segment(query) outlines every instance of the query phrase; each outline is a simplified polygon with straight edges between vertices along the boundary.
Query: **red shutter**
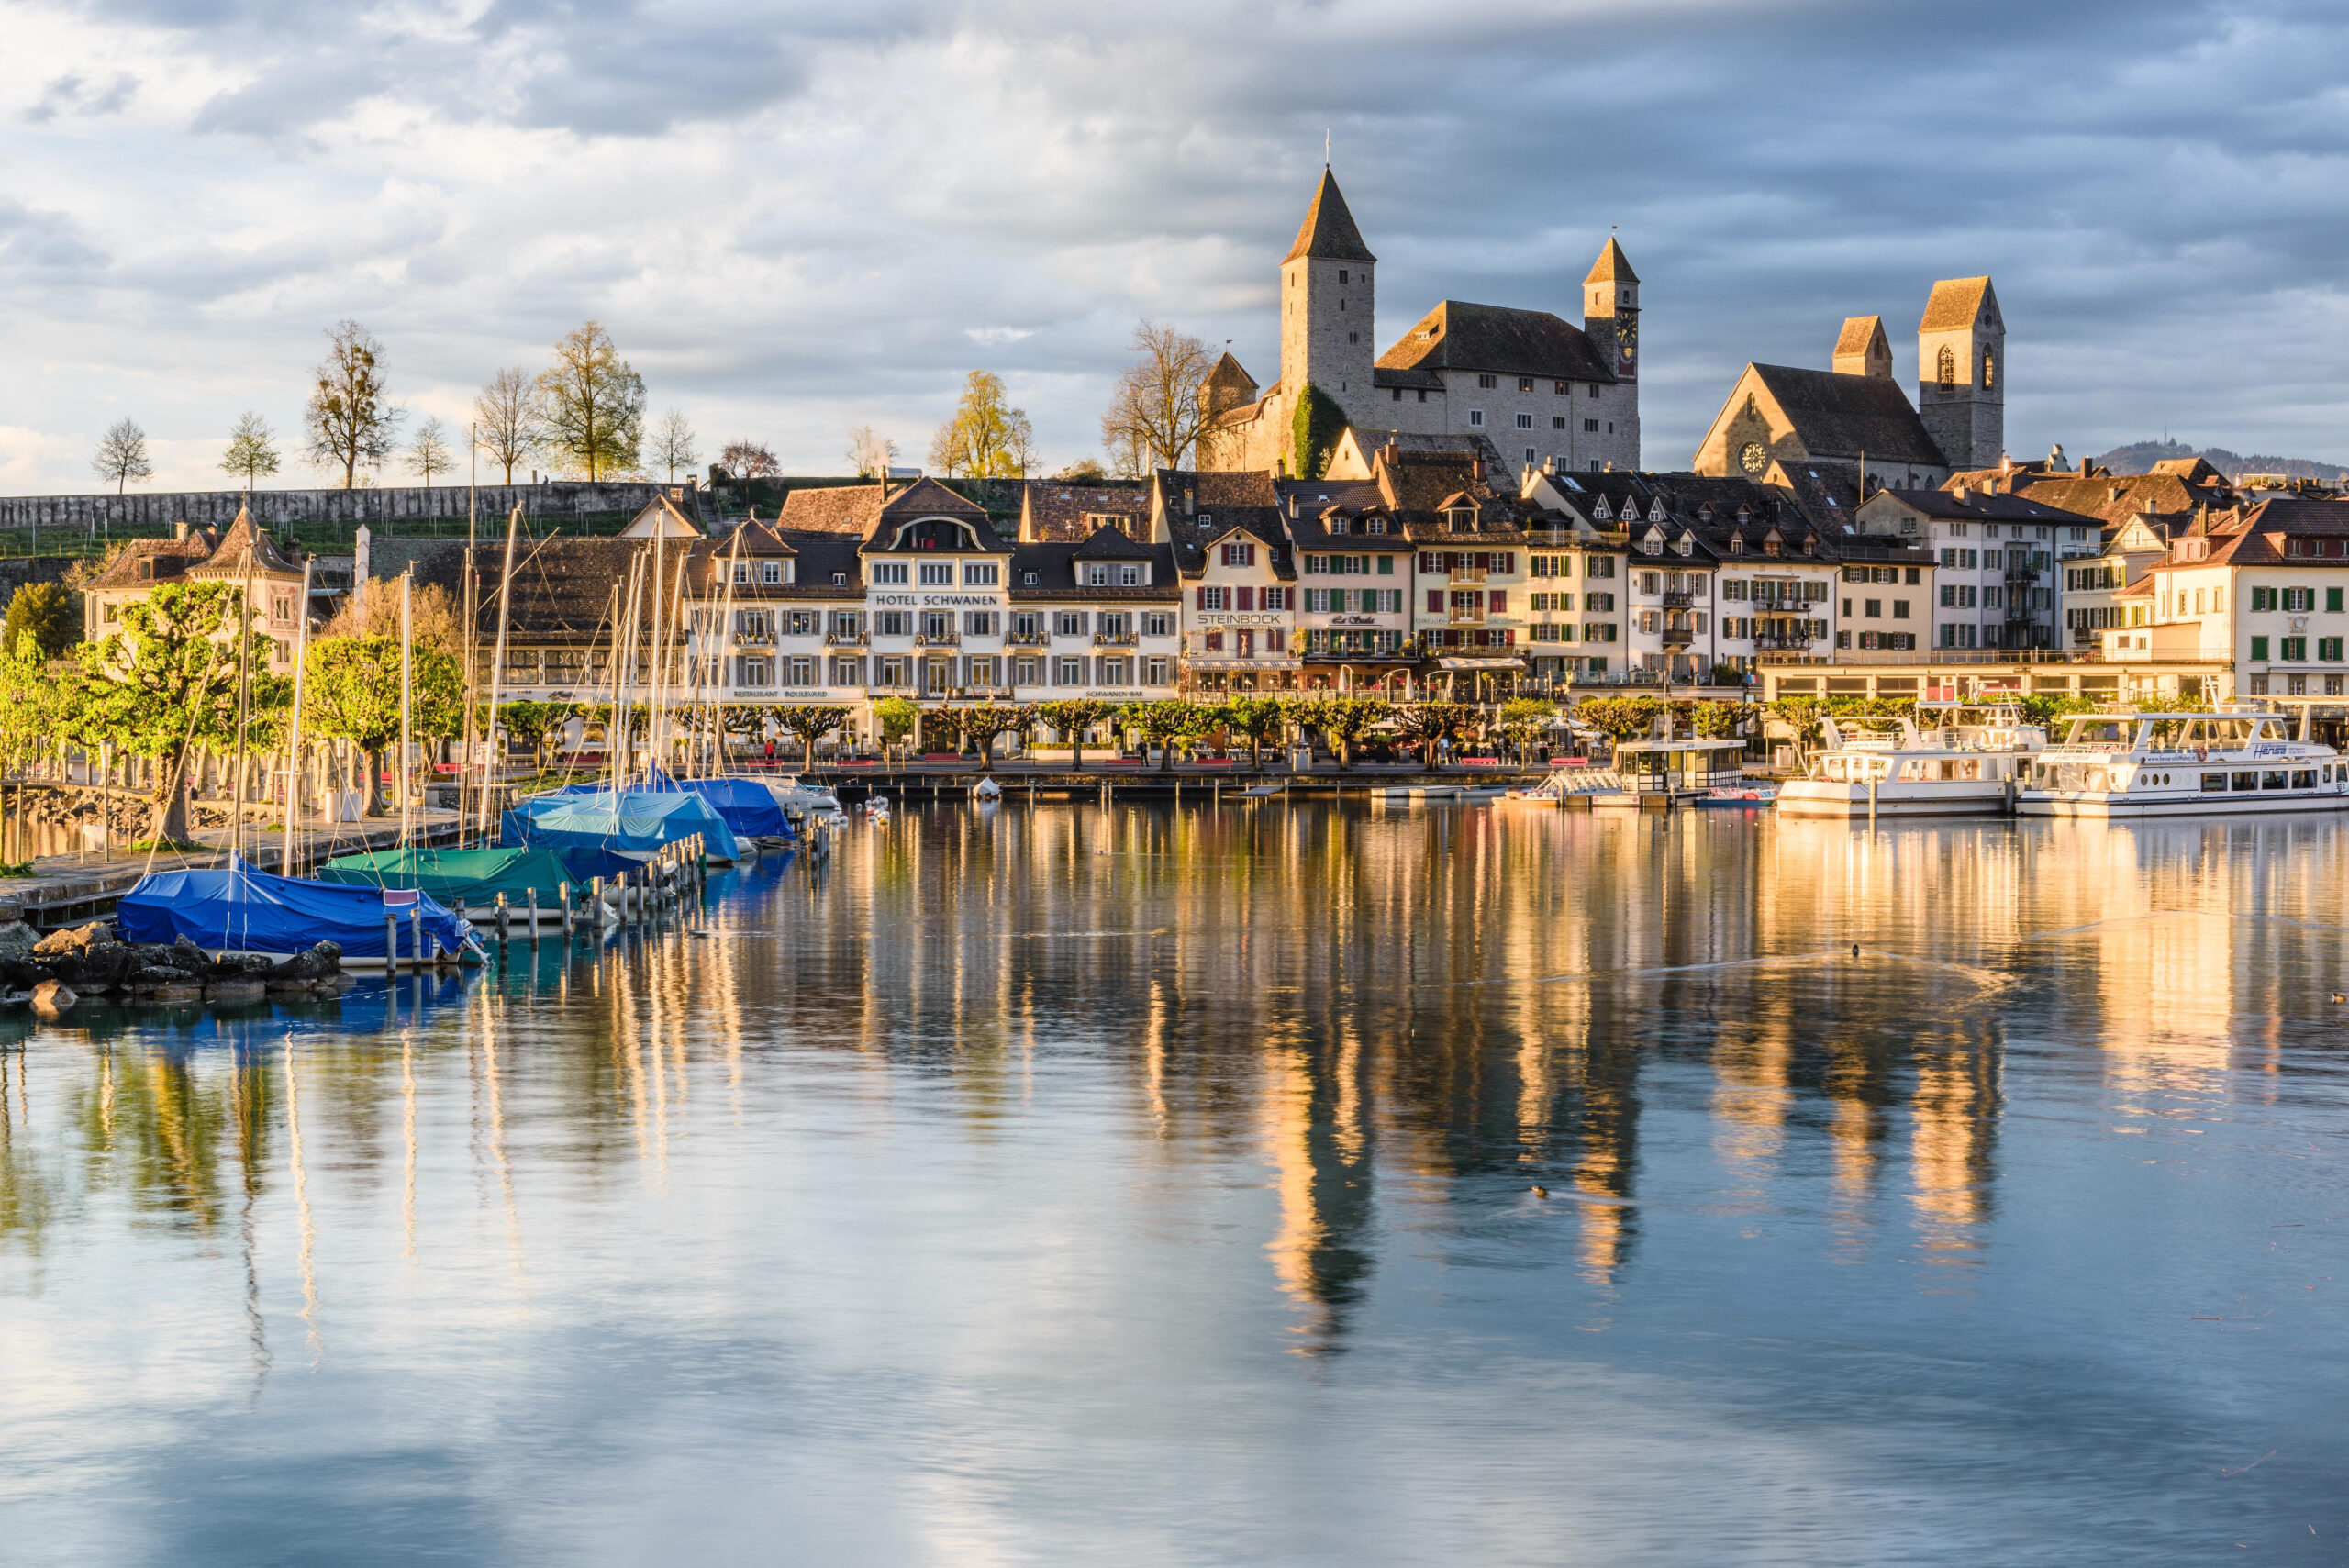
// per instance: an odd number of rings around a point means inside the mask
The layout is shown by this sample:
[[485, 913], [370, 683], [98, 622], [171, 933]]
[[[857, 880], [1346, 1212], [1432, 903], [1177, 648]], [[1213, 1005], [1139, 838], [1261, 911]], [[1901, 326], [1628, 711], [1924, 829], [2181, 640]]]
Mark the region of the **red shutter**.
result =
[[1444, 595], [1442, 590], [1431, 589], [1427, 593], [1428, 609], [1431, 613], [1442, 613], [1444, 608]]
[[1237, 590], [1237, 599], [1236, 609], [1241, 612], [1249, 612], [1253, 610], [1254, 591], [1252, 586], [1241, 585]]
[[1505, 614], [1508, 607], [1508, 595], [1506, 590], [1491, 590], [1489, 594], [1489, 611]]
[[1203, 611], [1207, 608], [1207, 596], [1208, 589], [1204, 586], [1200, 586], [1196, 590], [1197, 597], [1197, 608]]
[[1497, 558], [1499, 564], [1497, 570], [1504, 575], [1515, 574], [1514, 552], [1501, 552]]

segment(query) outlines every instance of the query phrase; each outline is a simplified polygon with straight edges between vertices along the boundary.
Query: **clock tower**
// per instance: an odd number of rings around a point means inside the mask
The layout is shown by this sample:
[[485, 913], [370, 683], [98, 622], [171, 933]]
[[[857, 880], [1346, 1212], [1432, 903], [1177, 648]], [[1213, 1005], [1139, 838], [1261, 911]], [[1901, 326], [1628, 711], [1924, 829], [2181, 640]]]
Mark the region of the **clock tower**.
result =
[[[1598, 404], [1582, 406], [1600, 412], [1598, 421], [1580, 416], [1586, 430], [1603, 423], [1606, 447], [1617, 467], [1637, 468], [1641, 445], [1638, 378], [1640, 350], [1640, 281], [1617, 240], [1611, 235], [1584, 281], [1585, 332], [1604, 364], [1614, 373], [1614, 386], [1588, 389], [1601, 395]], [[1601, 462], [1593, 458], [1590, 466], [1598, 468]]]
[[2003, 318], [1989, 277], [1938, 281], [1932, 289], [1919, 331], [1919, 417], [1953, 471], [1996, 467], [2004, 454], [2003, 403], [2006, 379]]

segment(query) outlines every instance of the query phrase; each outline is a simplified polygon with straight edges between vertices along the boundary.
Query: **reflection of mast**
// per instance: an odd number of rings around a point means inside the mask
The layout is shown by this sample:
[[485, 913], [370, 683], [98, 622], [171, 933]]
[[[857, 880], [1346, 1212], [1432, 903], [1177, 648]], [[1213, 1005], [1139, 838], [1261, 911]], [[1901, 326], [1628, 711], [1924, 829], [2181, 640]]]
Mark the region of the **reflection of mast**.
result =
[[[266, 1335], [265, 1318], [261, 1307], [257, 1269], [255, 1208], [261, 1187], [258, 1151], [260, 1117], [249, 1115], [246, 1065], [241, 1045], [231, 1051], [230, 1063], [232, 1099], [236, 1110], [239, 1165], [243, 1195], [240, 1219], [240, 1248], [245, 1284], [244, 1306], [249, 1323], [254, 1373], [251, 1399], [259, 1398], [271, 1362]], [[111, 1106], [111, 1087], [109, 1079], [103, 1102]]]
[[290, 1173], [296, 1203], [299, 1239], [298, 1260], [304, 1299], [301, 1316], [306, 1323], [314, 1369], [323, 1352], [317, 1322], [317, 1296], [313, 1260], [314, 1225], [307, 1195], [300, 1126], [295, 1044], [289, 1037], [283, 1054], [287, 1098], [286, 1109]]
[[491, 1161], [500, 1186], [508, 1256], [518, 1282], [527, 1285], [518, 1210], [510, 1164], [505, 1146], [502, 1107], [502, 1091], [495, 1022], [496, 1004], [489, 1003], [484, 1008], [483, 1059], [488, 1106], [488, 1140]]
[[[1264, 1099], [1267, 1152], [1277, 1172], [1281, 1222], [1268, 1247], [1281, 1290], [1310, 1310], [1297, 1330], [1305, 1340], [1303, 1353], [1317, 1354], [1341, 1348], [1345, 1310], [1357, 1300], [1371, 1261], [1356, 1239], [1371, 1219], [1370, 1149], [1358, 1107], [1310, 1050], [1295, 1043], [1267, 1045], [1268, 1083]], [[1344, 1119], [1350, 1104], [1355, 1119]]]
[[417, 1150], [416, 1118], [416, 1087], [413, 1068], [413, 1029], [402, 1031], [401, 1043], [404, 1162], [402, 1206], [404, 1256], [412, 1261], [416, 1255], [415, 1233]]

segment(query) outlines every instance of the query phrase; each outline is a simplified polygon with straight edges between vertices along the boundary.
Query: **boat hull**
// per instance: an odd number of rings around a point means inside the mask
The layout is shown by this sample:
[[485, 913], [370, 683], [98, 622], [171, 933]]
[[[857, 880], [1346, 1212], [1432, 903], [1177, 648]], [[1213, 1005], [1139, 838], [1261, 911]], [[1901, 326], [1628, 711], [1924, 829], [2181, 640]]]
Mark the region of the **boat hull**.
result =
[[2349, 794], [2277, 795], [2271, 798], [2236, 795], [2137, 799], [2123, 796], [2079, 795], [2061, 795], [2026, 791], [2018, 802], [2017, 811], [2023, 816], [2132, 820], [2240, 816], [2304, 815], [2338, 812], [2349, 808]]
[[[1878, 818], [2004, 814], [2007, 799], [2002, 788], [1988, 788], [1976, 781], [1958, 781], [1945, 784], [1929, 781], [1880, 786], [1874, 811]], [[1798, 781], [1780, 787], [1774, 808], [1781, 816], [1793, 818], [1851, 819], [1869, 817], [1870, 805], [1865, 786]]]

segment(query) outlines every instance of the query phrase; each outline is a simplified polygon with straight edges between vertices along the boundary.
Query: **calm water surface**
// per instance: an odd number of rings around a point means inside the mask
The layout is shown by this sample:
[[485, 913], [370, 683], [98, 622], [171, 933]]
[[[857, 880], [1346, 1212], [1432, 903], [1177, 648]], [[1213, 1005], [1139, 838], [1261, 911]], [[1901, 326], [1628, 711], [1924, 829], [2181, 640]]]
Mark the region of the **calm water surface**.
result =
[[916, 809], [847, 834], [828, 869], [774, 861], [714, 879], [704, 930], [517, 957], [507, 973], [233, 1016], [95, 1011], [9, 1036], [0, 1075], [0, 1559], [11, 1563], [1731, 1563], [2339, 1562], [2349, 1556], [2349, 1191], [2343, 1178], [2343, 829], [2329, 825], [1835, 827], [1720, 812], [1662, 821], [1499, 810], [1009, 806]]

